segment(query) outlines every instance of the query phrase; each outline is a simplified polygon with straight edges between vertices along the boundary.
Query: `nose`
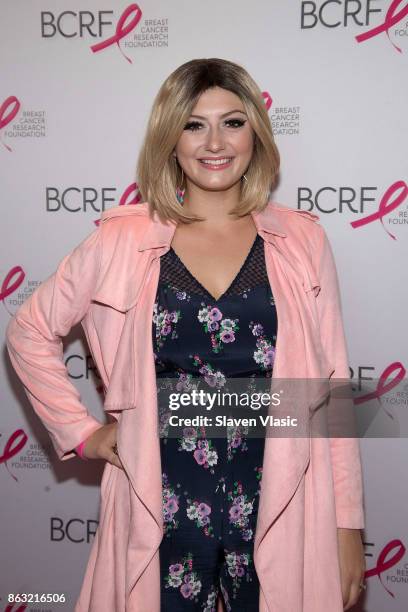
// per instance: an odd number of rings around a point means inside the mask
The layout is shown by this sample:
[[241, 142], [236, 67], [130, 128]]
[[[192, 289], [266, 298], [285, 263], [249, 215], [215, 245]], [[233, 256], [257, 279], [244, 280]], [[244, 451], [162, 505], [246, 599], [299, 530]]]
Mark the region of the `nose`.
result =
[[208, 150], [216, 152], [224, 148], [224, 143], [222, 133], [220, 129], [216, 126], [210, 127], [206, 144], [206, 147]]

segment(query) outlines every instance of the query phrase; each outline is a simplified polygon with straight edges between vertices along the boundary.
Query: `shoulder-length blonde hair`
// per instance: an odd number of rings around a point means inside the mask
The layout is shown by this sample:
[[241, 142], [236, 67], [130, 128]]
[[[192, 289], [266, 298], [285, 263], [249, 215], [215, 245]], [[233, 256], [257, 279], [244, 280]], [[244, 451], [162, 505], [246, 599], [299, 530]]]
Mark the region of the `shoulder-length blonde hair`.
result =
[[242, 181], [240, 202], [230, 214], [242, 216], [252, 211], [261, 211], [268, 203], [270, 191], [275, 185], [279, 169], [280, 157], [274, 140], [270, 118], [267, 112], [261, 90], [245, 69], [236, 63], [219, 58], [197, 59], [186, 62], [169, 75], [159, 89], [153, 104], [144, 140], [139, 155], [137, 165], [137, 180], [141, 196], [162, 219], [188, 223], [204, 218], [187, 214], [177, 199], [176, 194], [177, 187], [183, 189], [181, 167], [172, 153], [197, 102], [199, 97], [204, 91], [217, 86], [233, 92], [241, 99], [250, 124], [254, 131], [254, 149], [250, 164], [246, 173], [247, 181]]

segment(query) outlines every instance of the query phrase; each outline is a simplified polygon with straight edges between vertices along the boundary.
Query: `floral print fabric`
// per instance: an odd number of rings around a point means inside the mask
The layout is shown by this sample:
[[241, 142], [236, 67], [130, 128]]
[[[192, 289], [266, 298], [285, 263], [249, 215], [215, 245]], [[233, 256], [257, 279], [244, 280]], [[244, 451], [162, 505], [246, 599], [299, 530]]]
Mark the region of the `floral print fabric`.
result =
[[[160, 412], [163, 516], [164, 535], [160, 548], [161, 588], [161, 610], [168, 612], [191, 610], [215, 611], [218, 594], [222, 594], [226, 611], [258, 610], [259, 586], [253, 559], [253, 547], [262, 477], [264, 439], [246, 437], [247, 431], [241, 427], [227, 427], [224, 438], [209, 438], [204, 427], [184, 427], [179, 438], [167, 437], [168, 423]], [[217, 300], [194, 278], [172, 249], [161, 257], [159, 281], [152, 319], [153, 346], [157, 379], [174, 377], [177, 391], [190, 390], [193, 376], [211, 389], [222, 389], [228, 377], [271, 376], [276, 348], [277, 320], [272, 291], [267, 278], [262, 239], [258, 234], [243, 266], [226, 292]]]

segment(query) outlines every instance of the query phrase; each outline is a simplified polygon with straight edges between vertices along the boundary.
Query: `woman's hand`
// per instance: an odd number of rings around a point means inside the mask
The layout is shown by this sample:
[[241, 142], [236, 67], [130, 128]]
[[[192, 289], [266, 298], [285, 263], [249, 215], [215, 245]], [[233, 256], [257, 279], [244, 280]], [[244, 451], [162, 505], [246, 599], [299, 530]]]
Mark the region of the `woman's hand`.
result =
[[118, 456], [113, 450], [116, 443], [117, 425], [117, 421], [103, 426], [95, 431], [87, 438], [83, 448], [83, 455], [88, 459], [104, 459], [123, 470], [122, 464]]
[[347, 610], [356, 604], [361, 594], [360, 584], [364, 582], [364, 576], [366, 569], [364, 551], [360, 529], [337, 528], [338, 543], [342, 593], [344, 610]]

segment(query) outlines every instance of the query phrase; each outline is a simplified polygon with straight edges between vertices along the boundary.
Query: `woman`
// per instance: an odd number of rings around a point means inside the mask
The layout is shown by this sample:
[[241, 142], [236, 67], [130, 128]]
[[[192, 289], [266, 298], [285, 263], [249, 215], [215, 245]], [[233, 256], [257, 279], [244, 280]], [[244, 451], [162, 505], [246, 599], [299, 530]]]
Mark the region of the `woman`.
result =
[[[100, 521], [75, 611], [210, 610], [242, 610], [320, 612], [347, 610], [359, 599], [365, 568], [360, 530], [364, 527], [359, 441], [352, 438], [246, 438], [242, 431], [228, 432], [227, 439], [208, 439], [205, 429], [187, 429], [179, 439], [157, 436], [158, 403], [156, 383], [161, 377], [175, 376], [179, 384], [189, 382], [191, 374], [213, 387], [221, 388], [227, 377], [254, 376], [307, 379], [349, 376], [336, 272], [330, 245], [316, 215], [276, 205], [268, 199], [278, 173], [279, 157], [260, 89], [242, 67], [222, 59], [193, 60], [177, 68], [164, 82], [154, 103], [138, 165], [139, 187], [146, 201], [135, 206], [116, 207], [102, 214], [100, 226], [59, 264], [58, 270], [24, 303], [6, 329], [10, 358], [39, 417], [47, 428], [60, 459], [65, 460], [78, 454], [85, 459], [106, 459], [102, 481]], [[60, 337], [81, 321], [106, 392], [104, 407], [112, 422], [103, 425], [89, 414], [68, 378], [61, 359]]]

